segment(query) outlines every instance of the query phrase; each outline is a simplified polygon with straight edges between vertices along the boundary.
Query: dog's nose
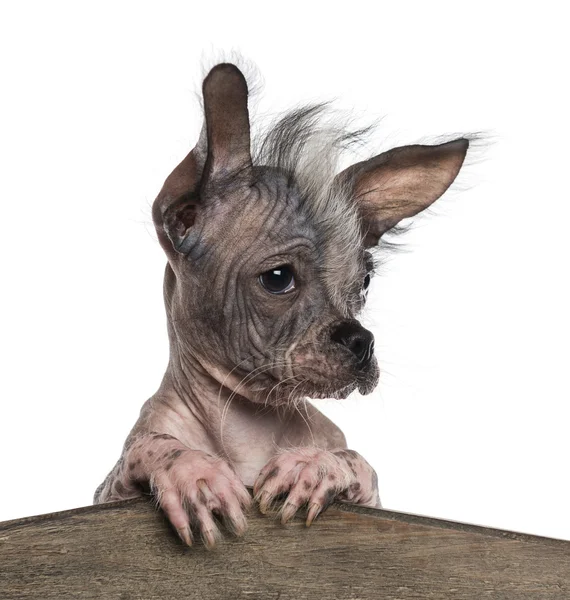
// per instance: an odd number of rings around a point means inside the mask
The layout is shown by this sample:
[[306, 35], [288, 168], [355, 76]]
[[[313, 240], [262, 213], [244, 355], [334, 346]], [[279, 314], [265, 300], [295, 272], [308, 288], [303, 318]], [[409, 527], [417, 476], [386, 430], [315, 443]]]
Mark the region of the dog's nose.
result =
[[372, 358], [374, 350], [374, 338], [372, 333], [361, 326], [358, 321], [352, 320], [350, 321], [343, 321], [334, 328], [331, 335], [332, 340], [346, 347], [355, 355], [359, 362], [359, 366], [363, 367], [367, 365]]

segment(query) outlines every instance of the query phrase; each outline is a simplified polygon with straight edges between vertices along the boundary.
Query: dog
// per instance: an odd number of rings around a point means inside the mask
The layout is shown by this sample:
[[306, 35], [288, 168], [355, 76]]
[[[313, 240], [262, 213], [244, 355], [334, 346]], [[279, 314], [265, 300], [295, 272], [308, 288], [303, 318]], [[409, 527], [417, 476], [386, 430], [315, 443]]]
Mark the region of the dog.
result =
[[357, 321], [374, 268], [374, 251], [383, 235], [397, 227], [401, 220], [423, 211], [444, 193], [458, 175], [470, 142], [463, 137], [443, 144], [400, 146], [336, 172], [338, 151], [354, 142], [359, 134], [321, 125], [324, 105], [304, 107], [286, 114], [255, 144], [251, 141], [247, 81], [237, 65], [222, 63], [213, 67], [202, 82], [204, 125], [197, 144], [167, 178], [152, 208], [158, 239], [167, 257], [164, 287], [170, 349], [169, 364], [158, 391], [143, 405], [140, 417], [126, 440], [121, 458], [95, 493], [94, 503], [129, 499], [151, 492], [184, 543], [191, 546], [198, 535], [209, 549], [221, 539], [220, 524], [238, 536], [247, 528], [246, 513], [252, 501], [249, 486], [262, 514], [267, 512], [276, 498], [284, 499], [279, 516], [285, 524], [304, 506], [307, 526], [336, 499], [371, 507], [381, 507], [376, 472], [360, 454], [347, 448], [343, 432], [311, 404], [306, 398], [344, 398], [357, 389], [366, 395], [376, 387], [379, 376], [372, 334]]

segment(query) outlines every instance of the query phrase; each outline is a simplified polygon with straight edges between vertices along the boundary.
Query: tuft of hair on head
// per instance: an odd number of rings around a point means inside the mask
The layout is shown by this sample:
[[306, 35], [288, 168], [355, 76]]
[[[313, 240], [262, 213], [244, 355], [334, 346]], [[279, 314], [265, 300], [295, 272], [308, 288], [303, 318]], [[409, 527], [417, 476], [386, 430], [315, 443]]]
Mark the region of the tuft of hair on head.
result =
[[[250, 166], [266, 166], [280, 171], [298, 191], [300, 207], [317, 227], [322, 249], [322, 269], [342, 273], [342, 277], [331, 277], [331, 294], [338, 299], [338, 306], [344, 306], [356, 279], [361, 276], [361, 255], [365, 238], [375, 237], [379, 245], [372, 246], [367, 242], [368, 250], [373, 253], [377, 268], [383, 262], [383, 258], [404, 248], [401, 242], [402, 235], [410, 229], [416, 216], [396, 219], [381, 231], [363, 231], [364, 220], [354, 197], [354, 185], [338, 176], [340, 166], [349, 158], [365, 162], [377, 153], [371, 152], [370, 133], [376, 130], [376, 124], [366, 127], [354, 127], [355, 118], [332, 108], [328, 102], [298, 106], [277, 117], [261, 119], [252, 106], [262, 83], [261, 76], [255, 64], [234, 51], [208, 52], [202, 59], [203, 80], [213, 67], [222, 63], [230, 63], [237, 67], [245, 77], [247, 84], [247, 102], [252, 124]], [[470, 166], [480, 161], [483, 149], [490, 143], [491, 136], [485, 132], [439, 136], [414, 142], [421, 145], [437, 145], [462, 138], [470, 144], [460, 175], [445, 194], [446, 198], [461, 189], [465, 189]], [[204, 167], [207, 148], [205, 127], [193, 153], [198, 172]], [[403, 210], [399, 215], [414, 214], [413, 210]], [[424, 208], [422, 214], [433, 212], [433, 208]], [[198, 96], [203, 108], [202, 93]], [[345, 284], [338, 285], [340, 278]]]
[[345, 273], [344, 283], [346, 287], [336, 285], [330, 290], [337, 300], [338, 306], [344, 306], [359, 272], [362, 233], [358, 208], [351, 196], [348, 186], [341, 184], [335, 179], [342, 161], [346, 154], [355, 156], [366, 147], [368, 137], [374, 127], [354, 128], [350, 117], [338, 111], [333, 110], [329, 102], [298, 106], [281, 115], [259, 128], [253, 140], [252, 158], [255, 165], [268, 166], [280, 171], [298, 191], [302, 208], [318, 229], [324, 249], [322, 267], [324, 272], [328, 270]]

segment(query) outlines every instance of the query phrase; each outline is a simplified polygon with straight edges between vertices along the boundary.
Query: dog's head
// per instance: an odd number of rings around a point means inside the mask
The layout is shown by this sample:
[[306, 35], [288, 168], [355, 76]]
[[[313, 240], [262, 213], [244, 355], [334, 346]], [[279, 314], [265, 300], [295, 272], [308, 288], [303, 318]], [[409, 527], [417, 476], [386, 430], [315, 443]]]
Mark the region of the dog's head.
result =
[[[247, 85], [242, 73], [232, 64], [217, 64], [203, 82], [205, 122], [198, 144], [168, 177], [152, 209], [159, 240], [168, 257], [165, 294], [172, 351], [180, 361], [194, 360], [225, 386], [257, 403], [282, 404], [304, 397], [345, 397], [356, 388], [367, 394], [376, 386], [379, 372], [373, 349], [373, 335], [356, 320], [364, 301], [373, 266], [370, 249], [377, 245], [381, 236], [404, 219], [424, 210], [443, 194], [455, 178], [465, 158], [468, 142], [464, 138], [436, 146], [407, 146], [391, 150], [337, 173], [325, 155], [343, 140], [342, 134], [326, 135], [315, 126], [319, 106], [292, 112], [275, 125], [252, 158]], [[311, 154], [310, 138], [321, 137], [320, 149]]]

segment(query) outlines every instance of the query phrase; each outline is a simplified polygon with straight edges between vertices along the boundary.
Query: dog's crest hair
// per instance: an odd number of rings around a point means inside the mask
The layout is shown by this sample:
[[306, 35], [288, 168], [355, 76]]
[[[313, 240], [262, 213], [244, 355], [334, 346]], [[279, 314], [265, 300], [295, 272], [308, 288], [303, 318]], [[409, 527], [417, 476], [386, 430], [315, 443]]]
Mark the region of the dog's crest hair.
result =
[[341, 116], [331, 111], [328, 103], [300, 106], [284, 114], [257, 133], [253, 139], [252, 153], [254, 165], [267, 166], [277, 169], [289, 178], [289, 184], [298, 191], [300, 198], [300, 207], [314, 225], [320, 237], [319, 242], [324, 251], [322, 268], [336, 272], [334, 277], [324, 277], [327, 282], [339, 281], [334, 290], [331, 282], [329, 292], [339, 308], [347, 309], [347, 302], [353, 295], [355, 284], [362, 277], [361, 266], [362, 240], [363, 234], [357, 207], [347, 186], [341, 184], [335, 179], [343, 153], [350, 149], [363, 144], [369, 129], [351, 130]]
[[[362, 275], [361, 266], [362, 241], [367, 232], [363, 230], [360, 216], [348, 182], [340, 184], [336, 178], [347, 154], [371, 156], [370, 152], [363, 152], [374, 126], [359, 128], [352, 127], [350, 118], [332, 109], [329, 102], [298, 106], [270, 121], [256, 117], [256, 107], [263, 80], [255, 64], [235, 52], [219, 52], [202, 60], [202, 73], [204, 77], [211, 67], [221, 62], [232, 62], [245, 74], [249, 90], [249, 107], [251, 115], [251, 144], [252, 164], [257, 167], [270, 167], [278, 170], [289, 179], [289, 184], [297, 188], [301, 201], [301, 208], [312, 222], [320, 236], [319, 243], [323, 251], [321, 268], [335, 272], [335, 277], [324, 277], [336, 306], [345, 311], [353, 308], [350, 304], [357, 282]], [[409, 229], [412, 221], [406, 220], [405, 224], [398, 224], [383, 235], [378, 246], [368, 249], [373, 253], [375, 266], [380, 266], [387, 251], [398, 251], [403, 246], [395, 240]], [[422, 140], [422, 143], [437, 144], [459, 137], [469, 138], [470, 142], [469, 162], [473, 162], [473, 142], [479, 145], [489, 138], [486, 133], [470, 135], [441, 136], [433, 140]], [[205, 129], [203, 129], [200, 141], [197, 146], [197, 158], [203, 164], [206, 153]], [[452, 188], [461, 187], [456, 181]]]

